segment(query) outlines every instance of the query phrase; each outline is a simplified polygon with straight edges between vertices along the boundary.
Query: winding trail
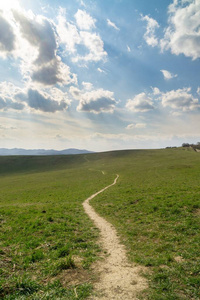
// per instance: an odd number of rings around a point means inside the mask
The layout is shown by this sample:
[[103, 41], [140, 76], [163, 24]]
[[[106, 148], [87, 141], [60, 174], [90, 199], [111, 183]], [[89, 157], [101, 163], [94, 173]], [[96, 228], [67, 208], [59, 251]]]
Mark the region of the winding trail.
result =
[[83, 206], [86, 212], [100, 230], [101, 238], [100, 242], [101, 242], [103, 248], [107, 253], [103, 261], [96, 263], [95, 268], [95, 272], [99, 273], [100, 275], [99, 281], [94, 284], [95, 296], [88, 298], [94, 300], [98, 299], [107, 300], [137, 300], [137, 293], [147, 288], [147, 281], [140, 275], [141, 271], [144, 271], [144, 268], [133, 264], [128, 263], [125, 249], [124, 245], [120, 244], [115, 228], [108, 222], [104, 218], [100, 217], [90, 205], [89, 201], [112, 186], [116, 184], [119, 177], [118, 174], [113, 183], [107, 186], [101, 190], [91, 196], [83, 202]]

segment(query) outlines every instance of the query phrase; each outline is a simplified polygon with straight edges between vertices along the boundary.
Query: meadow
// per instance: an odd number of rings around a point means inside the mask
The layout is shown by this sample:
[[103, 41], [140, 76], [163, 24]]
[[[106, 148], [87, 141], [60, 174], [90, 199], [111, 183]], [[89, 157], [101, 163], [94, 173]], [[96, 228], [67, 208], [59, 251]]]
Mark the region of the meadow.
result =
[[200, 299], [200, 283], [199, 252], [200, 236], [199, 232], [200, 224], [200, 154], [188, 148], [177, 148], [158, 150], [131, 150], [71, 156], [17, 157], [0, 157], [0, 241], [0, 299], [85, 299], [92, 293], [92, 283], [95, 279], [95, 274], [91, 269], [92, 263], [99, 259], [102, 250], [98, 244], [99, 233], [83, 210], [82, 203], [85, 199], [105, 186], [113, 182], [116, 173], [120, 175], [117, 184], [96, 197], [92, 202], [93, 207], [103, 216], [116, 227], [122, 241], [126, 246], [129, 260], [145, 266], [147, 270], [146, 276], [149, 281], [149, 289], [140, 295], [140, 299], [162, 300], [167, 299]]
[[104, 177], [100, 171], [89, 170], [84, 156], [54, 156], [52, 157], [0, 157], [0, 167], [1, 171], [0, 182], [0, 231], [1, 235], [0, 256], [0, 298], [7, 299], [58, 299], [78, 299], [84, 299], [91, 291], [91, 279], [92, 275], [88, 268], [96, 258], [100, 250], [96, 242], [98, 235], [97, 231], [83, 210], [82, 203], [85, 198], [105, 185], [112, 178]]
[[115, 163], [110, 159], [106, 167], [114, 172], [113, 167], [117, 163], [117, 171], [120, 176], [118, 184], [112, 189], [107, 190], [91, 202], [95, 209], [115, 226], [120, 234], [121, 240], [126, 246], [128, 250], [129, 259], [147, 267], [148, 272], [147, 277], [149, 280], [149, 289], [142, 294], [141, 299], [147, 299], [164, 300], [169, 299], [173, 300], [194, 299], [200, 299], [200, 178], [200, 155], [191, 149], [177, 148], [173, 149], [139, 151], [115, 153]]

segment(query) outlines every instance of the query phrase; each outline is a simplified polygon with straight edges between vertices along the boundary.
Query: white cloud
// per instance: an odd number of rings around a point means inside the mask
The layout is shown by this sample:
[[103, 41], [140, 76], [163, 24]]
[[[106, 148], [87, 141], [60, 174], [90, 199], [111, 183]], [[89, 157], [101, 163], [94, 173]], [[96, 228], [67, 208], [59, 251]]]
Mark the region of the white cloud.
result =
[[76, 26], [76, 25], [73, 24], [69, 22], [67, 22], [65, 14], [65, 11], [60, 11], [58, 18], [57, 32], [58, 32], [61, 43], [65, 44], [65, 45], [67, 52], [74, 53], [76, 53], [76, 45], [81, 43], [81, 38], [79, 34], [79, 32]]
[[198, 87], [197, 90], [197, 94], [199, 94], [200, 96], [200, 87]]
[[127, 101], [126, 108], [134, 112], [146, 112], [150, 110], [153, 110], [154, 108], [152, 99], [149, 97], [148, 97], [144, 92], [137, 95], [132, 99], [130, 99]]
[[193, 98], [195, 97], [190, 93], [191, 89], [189, 88], [182, 88], [184, 89], [172, 90], [166, 93], [162, 93], [161, 97], [162, 101], [162, 105], [165, 107], [171, 107], [171, 108], [180, 110], [185, 111], [191, 111], [200, 108], [200, 105], [197, 98]]
[[84, 82], [83, 80], [82, 84], [83, 88], [88, 91], [91, 90], [92, 90], [93, 86], [93, 84], [89, 82]]
[[20, 93], [23, 91], [23, 90], [17, 87], [11, 83], [7, 82], [1, 82], [0, 85], [0, 110], [6, 110], [10, 109], [19, 110], [23, 110], [25, 107], [25, 105], [16, 99], [14, 97], [15, 94]]
[[60, 102], [65, 101], [68, 106], [70, 103], [69, 99], [68, 94], [67, 92], [63, 92], [63, 91], [55, 87], [51, 88], [48, 91], [51, 98], [56, 101], [60, 103]]
[[136, 123], [135, 126], [135, 128], [141, 128], [139, 129], [143, 128], [146, 128], [146, 124], [144, 123]]
[[167, 80], [177, 77], [177, 74], [173, 74], [166, 70], [159, 70], [161, 71], [163, 75], [165, 80]]
[[100, 68], [97, 68], [98, 72], [103, 73], [107, 73], [105, 71]]
[[9, 98], [2, 98], [0, 95], [0, 110], [6, 110], [10, 109], [17, 110], [23, 110], [25, 106], [23, 105], [25, 104], [20, 103]]
[[[153, 92], [148, 94], [142, 93], [136, 95], [133, 99], [129, 99], [126, 104], [126, 109], [127, 107], [130, 111], [137, 112], [146, 112], [155, 108], [153, 102], [159, 100], [158, 106], [159, 105], [160, 102], [164, 108], [169, 107], [180, 112], [187, 112], [196, 110], [200, 109], [200, 104], [198, 99], [193, 96], [191, 92], [191, 88], [186, 88], [168, 91], [169, 92], [164, 92], [160, 91], [157, 87], [153, 87], [155, 88], [152, 88]], [[134, 125], [133, 123], [132, 126]]]
[[55, 28], [55, 24], [50, 20], [42, 16], [36, 15], [30, 10], [27, 12], [18, 7], [18, 9], [13, 9], [5, 14], [6, 18], [4, 18], [4, 14], [0, 11], [0, 55], [5, 57], [10, 54], [17, 62], [24, 80], [29, 83], [34, 81], [35, 85], [50, 86], [58, 84], [60, 85], [64, 85], [72, 83], [77, 84], [77, 79], [76, 75], [70, 72], [70, 68], [61, 61], [61, 57], [57, 54], [58, 48], [58, 37]]
[[199, 31], [200, 25], [200, 1], [198, 0], [191, 1], [179, 0], [174, 0], [172, 4], [169, 7], [169, 17], [168, 22], [169, 24], [166, 30], [164, 38], [160, 42], [162, 50], [170, 49], [172, 53], [176, 55], [183, 54], [188, 57], [190, 57], [194, 60], [200, 57], [200, 29]]
[[160, 88], [155, 87], [153, 89], [152, 87], [153, 93], [153, 95], [159, 95], [161, 93], [159, 89]]
[[114, 22], [110, 21], [110, 19], [107, 19], [107, 22], [108, 26], [113, 28], [118, 31], [120, 30], [116, 25]]
[[56, 34], [54, 28], [54, 24], [49, 20], [43, 17], [38, 16], [34, 16], [30, 17], [21, 12], [15, 11], [13, 13], [15, 20], [20, 27], [21, 36], [24, 40], [28, 42], [30, 46], [27, 50], [31, 51], [25, 55], [21, 57], [23, 61], [23, 65], [22, 70], [26, 75], [30, 74], [32, 80], [36, 82], [46, 86], [50, 85], [61, 84], [60, 85], [72, 83], [76, 83], [77, 80], [76, 75], [71, 73], [69, 67], [62, 62], [60, 57], [57, 54], [57, 50], [58, 46]]
[[[91, 24], [86, 26], [80, 26], [78, 27], [85, 30], [87, 26], [87, 31], [78, 29], [76, 25], [71, 23], [66, 20], [66, 15], [65, 10], [60, 10], [58, 18], [57, 32], [58, 32], [61, 43], [65, 45], [67, 52], [73, 55], [71, 60], [74, 62], [82, 61], [86, 62], [103, 60], [106, 58], [107, 54], [104, 48], [104, 44], [99, 34], [88, 31], [96, 26], [92, 26], [93, 22], [83, 23], [86, 24]], [[86, 54], [82, 55], [78, 53], [77, 49], [77, 45], [82, 45], [88, 50]], [[85, 16], [87, 21], [91, 18], [86, 12], [82, 15]], [[76, 14], [77, 19], [80, 21], [78, 17], [79, 17], [82, 11], [79, 10]], [[89, 19], [86, 16], [90, 17]]]
[[146, 31], [144, 35], [144, 38], [147, 44], [153, 47], [157, 46], [158, 44], [158, 40], [155, 35], [155, 31], [158, 27], [159, 29], [159, 25], [157, 21], [147, 15], [146, 16], [142, 16], [142, 21], [146, 21], [147, 23]]
[[77, 77], [76, 75], [71, 73], [70, 70], [69, 66], [60, 61], [61, 60], [57, 57], [49, 63], [39, 68], [33, 72], [32, 77], [33, 81], [35, 81], [46, 86], [59, 84], [60, 85], [64, 85], [73, 84], [71, 83], [77, 84]]
[[22, 110], [29, 108], [43, 112], [54, 112], [63, 110], [67, 109], [71, 102], [68, 100], [68, 94], [63, 92], [59, 89], [54, 87], [49, 89], [39, 91], [33, 87], [20, 88], [8, 82], [0, 83], [0, 109], [7, 110], [9, 109]]
[[48, 19], [41, 17], [37, 17], [33, 16], [33, 18], [28, 17], [24, 14], [20, 12], [14, 10], [13, 14], [15, 19], [17, 23], [20, 27], [20, 30], [23, 38], [27, 40], [29, 44], [36, 48], [37, 48], [38, 55], [35, 61], [34, 60], [34, 64], [39, 65], [41, 65], [49, 62], [55, 58], [55, 53], [57, 46], [56, 38], [54, 30], [52, 24]]
[[79, 100], [81, 96], [81, 90], [78, 88], [74, 86], [71, 86], [69, 89], [70, 94], [71, 94], [74, 99]]
[[99, 90], [95, 90], [88, 92], [82, 92], [79, 98], [80, 100], [79, 104], [77, 108], [78, 111], [90, 112], [93, 113], [98, 114], [102, 112], [107, 113], [113, 113], [114, 110], [117, 102], [116, 101], [114, 97], [113, 92], [101, 89], [97, 89]]
[[131, 50], [129, 46], [127, 44], [127, 51], [130, 52], [131, 52]]
[[87, 82], [82, 82], [83, 88], [82, 90], [78, 89], [77, 87], [71, 86], [69, 90], [71, 95], [74, 99], [79, 100], [79, 104], [77, 108], [77, 111], [82, 112], [80, 111], [85, 112], [97, 114], [102, 113], [113, 113], [114, 110], [117, 103], [117, 102], [114, 97], [114, 93], [110, 91], [101, 89], [97, 89], [97, 90], [93, 89], [92, 90], [93, 86], [91, 83]]
[[4, 81], [5, 82], [0, 82], [0, 96], [4, 98], [9, 97], [7, 98], [12, 98], [13, 96], [14, 95], [23, 91], [24, 90], [14, 85], [13, 83]]
[[92, 33], [84, 31], [80, 31], [81, 43], [82, 44], [89, 50], [89, 53], [84, 56], [78, 55], [80, 56], [77, 56], [72, 60], [75, 61], [75, 62], [80, 60], [85, 61], [98, 61], [106, 59], [107, 53], [108, 52], [104, 51], [104, 44], [100, 36], [96, 33]]
[[133, 124], [129, 124], [126, 128], [127, 130], [134, 129], [141, 129], [146, 128], [146, 124], [144, 123], [135, 123], [137, 124], [131, 123]]
[[2, 10], [6, 12], [8, 12], [12, 9], [16, 9], [20, 8], [20, 6], [19, 1], [21, 0], [8, 0], [6, 1], [1, 1], [0, 4], [0, 10]]
[[91, 29], [96, 27], [95, 24], [96, 20], [93, 18], [85, 11], [78, 9], [77, 13], [75, 15], [76, 22], [78, 27], [82, 30], [91, 30]]

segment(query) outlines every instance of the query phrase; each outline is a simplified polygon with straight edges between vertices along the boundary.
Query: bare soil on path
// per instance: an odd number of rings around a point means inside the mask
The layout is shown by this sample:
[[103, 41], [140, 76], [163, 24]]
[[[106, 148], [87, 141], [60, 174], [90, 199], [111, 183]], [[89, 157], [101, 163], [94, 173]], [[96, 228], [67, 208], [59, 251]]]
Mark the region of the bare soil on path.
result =
[[94, 288], [95, 295], [90, 297], [89, 299], [98, 300], [96, 299], [107, 300], [137, 300], [137, 294], [143, 290], [148, 286], [145, 278], [140, 275], [142, 271], [146, 271], [143, 267], [128, 263], [125, 248], [119, 241], [115, 228], [108, 222], [103, 218], [98, 215], [90, 205], [89, 201], [112, 186], [116, 184], [119, 176], [118, 174], [113, 183], [94, 194], [84, 201], [83, 206], [86, 212], [93, 221], [98, 229], [99, 228], [101, 237], [100, 240], [102, 247], [106, 253], [104, 259], [95, 264], [94, 268], [96, 273], [100, 275], [98, 282], [95, 283]]

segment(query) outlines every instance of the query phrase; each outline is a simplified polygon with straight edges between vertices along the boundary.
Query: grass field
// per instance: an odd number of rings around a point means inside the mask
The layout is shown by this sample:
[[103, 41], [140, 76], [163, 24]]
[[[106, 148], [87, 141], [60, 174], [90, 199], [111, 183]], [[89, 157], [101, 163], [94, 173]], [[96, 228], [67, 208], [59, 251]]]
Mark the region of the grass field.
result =
[[0, 230], [1, 234], [0, 255], [0, 299], [84, 299], [91, 293], [92, 287], [93, 274], [90, 269], [91, 264], [98, 258], [101, 250], [97, 244], [98, 232], [83, 211], [82, 203], [87, 197], [113, 181], [117, 172], [120, 176], [118, 183], [92, 200], [92, 204], [100, 214], [112, 223], [120, 234], [121, 240], [127, 247], [129, 259], [147, 267], [149, 283], [149, 289], [142, 294], [140, 299], [200, 299], [199, 287], [200, 283], [199, 251], [200, 237], [199, 231], [200, 225], [200, 154], [186, 149], [176, 149], [121, 151], [73, 156], [35, 157], [0, 157]]
[[85, 298], [91, 291], [91, 275], [89, 268], [100, 250], [96, 243], [98, 232], [83, 211], [82, 204], [83, 200], [109, 182], [112, 176], [102, 176], [101, 171], [89, 170], [84, 156], [68, 156], [58, 157], [1, 157], [0, 198], [0, 229], [1, 234], [0, 257], [0, 275], [1, 279], [0, 298], [7, 299], [53, 299], [57, 297], [65, 299], [76, 299], [77, 294], [80, 300]]
[[171, 149], [167, 150], [156, 150], [116, 153], [114, 159], [115, 163], [110, 159], [106, 167], [114, 172], [113, 166], [117, 165], [117, 171], [120, 176], [118, 184], [113, 188], [106, 191], [97, 198], [93, 200], [92, 204], [98, 212], [105, 216], [110, 222], [114, 224], [121, 236], [121, 240], [126, 244], [128, 250], [130, 260], [131, 260], [148, 267], [149, 273], [150, 287], [148, 291], [143, 294], [144, 298], [160, 300], [171, 299], [200, 299], [200, 185], [200, 154], [193, 151], [187, 151], [183, 149]]

